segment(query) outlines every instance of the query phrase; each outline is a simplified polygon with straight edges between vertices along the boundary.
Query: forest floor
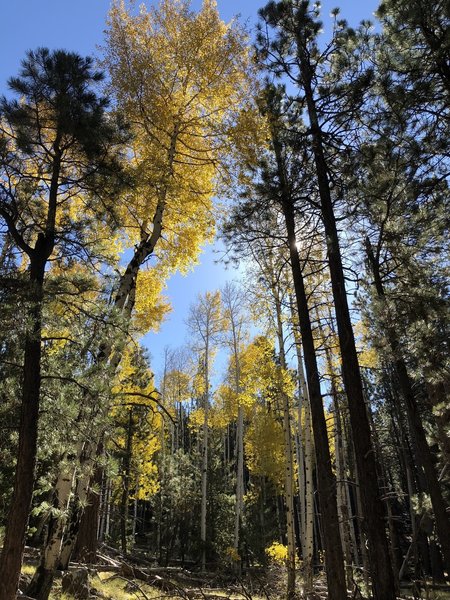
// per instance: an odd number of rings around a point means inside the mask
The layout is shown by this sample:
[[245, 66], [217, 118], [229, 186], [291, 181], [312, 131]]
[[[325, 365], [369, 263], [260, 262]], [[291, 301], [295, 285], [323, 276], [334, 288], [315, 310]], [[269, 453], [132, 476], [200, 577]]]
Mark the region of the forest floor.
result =
[[[170, 600], [175, 599], [196, 600], [275, 600], [285, 597], [284, 590], [285, 576], [281, 568], [249, 574], [241, 578], [217, 572], [204, 574], [191, 572], [179, 567], [155, 567], [143, 566], [141, 561], [126, 560], [101, 554], [101, 563], [93, 566], [78, 564], [71, 565], [69, 572], [83, 583], [83, 593], [74, 595], [64, 590], [63, 573], [57, 573], [49, 600], [72, 600], [76, 598], [112, 600]], [[450, 600], [450, 587], [439, 586], [435, 588], [423, 581], [421, 586], [409, 586], [402, 589], [401, 599], [414, 600]], [[22, 571], [21, 589], [25, 590], [35, 570], [37, 562], [35, 553], [33, 556], [27, 555]], [[315, 582], [315, 594], [307, 596], [311, 600], [326, 600], [327, 594], [324, 576], [318, 576]], [[357, 590], [349, 594], [349, 600], [364, 600], [365, 596]], [[305, 598], [301, 592], [301, 581], [299, 581], [298, 598]]]

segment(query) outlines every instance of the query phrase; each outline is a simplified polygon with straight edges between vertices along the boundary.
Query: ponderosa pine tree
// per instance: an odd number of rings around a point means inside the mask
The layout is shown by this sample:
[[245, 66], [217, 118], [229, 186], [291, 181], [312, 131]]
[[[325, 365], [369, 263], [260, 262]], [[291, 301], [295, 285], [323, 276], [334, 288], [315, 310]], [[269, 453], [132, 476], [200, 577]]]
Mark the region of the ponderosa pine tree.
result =
[[430, 38], [431, 30], [436, 41], [442, 38], [445, 18], [440, 2], [432, 7], [426, 2], [419, 1], [403, 7], [397, 2], [384, 2], [379, 11], [385, 28], [374, 42], [377, 71], [363, 110], [357, 117], [358, 135], [348, 185], [361, 201], [359, 209], [361, 234], [368, 267], [368, 278], [373, 283], [372, 308], [377, 317], [372, 326], [384, 334], [374, 344], [380, 348], [384, 339], [391, 366], [387, 371], [393, 375], [403, 398], [417, 462], [434, 508], [437, 532], [448, 564], [450, 526], [433, 454], [428, 443], [424, 421], [429, 421], [442, 452], [449, 452], [445, 431], [445, 399], [448, 376], [445, 368], [447, 317], [446, 287], [442, 257], [445, 253], [447, 225], [444, 216], [448, 202], [448, 185], [446, 181], [448, 144], [448, 92], [439, 50]]
[[[83, 219], [104, 213], [103, 201], [112, 206], [112, 187], [105, 184], [105, 177], [121, 171], [114, 156], [118, 136], [112, 120], [106, 117], [107, 101], [93, 93], [92, 88], [103, 76], [92, 68], [92, 60], [69, 52], [40, 49], [27, 54], [18, 77], [10, 79], [9, 84], [12, 91], [21, 96], [21, 101], [3, 99], [1, 105], [0, 182], [0, 217], [6, 224], [10, 238], [28, 266], [29, 306], [29, 322], [25, 336], [24, 351], [21, 418], [19, 433], [19, 445], [13, 498], [0, 563], [0, 594], [5, 600], [14, 599], [18, 583], [33, 488], [40, 400], [41, 366], [42, 311], [45, 292], [44, 284], [48, 259], [59, 260], [68, 252], [78, 255], [80, 246], [89, 256], [89, 249], [83, 242]], [[84, 199], [76, 215], [70, 215], [76, 195]]]
[[[255, 245], [259, 250], [269, 243], [266, 253], [270, 253], [270, 245], [284, 244], [288, 246], [302, 340], [315, 443], [320, 501], [322, 509], [322, 522], [325, 534], [324, 539], [326, 554], [327, 574], [331, 597], [342, 599], [346, 597], [345, 576], [336, 505], [336, 483], [332, 472], [327, 429], [325, 420], [318, 367], [309, 311], [309, 307], [297, 244], [297, 228], [295, 220], [296, 203], [305, 192], [301, 187], [299, 179], [307, 176], [302, 171], [300, 158], [293, 158], [297, 149], [295, 138], [289, 131], [289, 118], [283, 119], [281, 114], [283, 109], [279, 90], [269, 85], [261, 102], [262, 112], [268, 123], [268, 142], [270, 150], [267, 156], [261, 155], [259, 165], [253, 167], [256, 179], [245, 192], [246, 202], [237, 202], [232, 217], [227, 224], [226, 235], [230, 245], [237, 244], [242, 247], [245, 243]], [[258, 262], [262, 260], [256, 256]]]
[[[322, 53], [318, 45], [318, 36], [321, 26], [318, 16], [318, 9], [311, 7], [308, 0], [293, 0], [288, 2], [270, 3], [259, 13], [268, 29], [260, 34], [258, 42], [261, 61], [269, 71], [280, 74], [285, 73], [297, 88], [305, 108], [308, 122], [306, 138], [311, 144], [311, 162], [314, 167], [321, 216], [325, 232], [329, 267], [342, 360], [342, 368], [345, 388], [348, 400], [364, 515], [364, 524], [367, 534], [372, 572], [372, 586], [375, 600], [395, 599], [395, 582], [389, 558], [387, 539], [384, 523], [384, 510], [379, 489], [376, 460], [372, 443], [347, 295], [341, 251], [329, 172], [325, 139], [332, 122], [334, 91], [325, 86], [321, 87], [328, 60], [338, 48], [341, 41], [345, 40], [344, 24], [335, 30], [332, 41]], [[328, 98], [330, 114], [324, 117], [327, 107]], [[339, 142], [336, 136], [333, 142], [339, 147]], [[336, 147], [332, 147], [333, 154], [336, 155]], [[269, 31], [269, 26], [274, 30], [273, 35]], [[336, 89], [337, 96], [343, 91]]]

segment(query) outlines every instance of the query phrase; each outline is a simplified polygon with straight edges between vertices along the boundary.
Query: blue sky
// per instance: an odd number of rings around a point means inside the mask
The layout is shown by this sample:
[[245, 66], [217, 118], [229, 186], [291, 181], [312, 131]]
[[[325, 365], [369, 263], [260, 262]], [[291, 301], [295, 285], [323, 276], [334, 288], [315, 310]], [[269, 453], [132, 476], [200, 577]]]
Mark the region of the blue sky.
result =
[[[21, 60], [27, 50], [43, 46], [53, 49], [62, 48], [86, 55], [97, 54], [96, 47], [102, 43], [106, 17], [111, 0], [9, 0], [3, 0], [1, 8], [2, 16], [2, 34], [0, 38], [0, 93], [6, 93], [6, 80], [18, 72]], [[200, 293], [221, 287], [227, 279], [236, 279], [239, 274], [216, 263], [221, 253], [215, 253], [214, 248], [207, 248], [199, 259], [201, 263], [186, 278], [176, 274], [169, 282], [167, 292], [174, 308], [158, 334], [148, 334], [143, 341], [151, 352], [153, 368], [157, 374], [161, 369], [164, 346], [177, 347], [185, 342], [185, 321], [189, 307]], [[324, 22], [331, 8], [337, 6], [341, 7], [341, 16], [347, 19], [351, 25], [357, 25], [361, 19], [372, 18], [372, 14], [378, 4], [377, 0], [324, 0], [323, 5]], [[217, 0], [222, 19], [228, 20], [237, 15], [251, 28], [256, 21], [257, 10], [265, 4], [265, 0]], [[202, 0], [192, 0], [193, 9], [199, 8]]]

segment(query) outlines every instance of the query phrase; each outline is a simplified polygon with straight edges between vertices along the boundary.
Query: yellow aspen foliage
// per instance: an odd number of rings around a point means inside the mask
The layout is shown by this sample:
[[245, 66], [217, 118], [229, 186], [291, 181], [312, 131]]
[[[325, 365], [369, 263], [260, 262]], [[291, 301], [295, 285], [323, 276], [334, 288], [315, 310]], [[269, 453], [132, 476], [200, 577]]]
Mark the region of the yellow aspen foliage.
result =
[[152, 409], [155, 409], [155, 401], [157, 398], [157, 394], [154, 382], [153, 374], [148, 367], [144, 367], [136, 361], [135, 350], [132, 346], [127, 346], [124, 350], [119, 368], [116, 374], [112, 392], [116, 397], [116, 401], [112, 411], [120, 411], [124, 402], [129, 408], [134, 404], [141, 406], [147, 406]]
[[287, 559], [288, 555], [288, 547], [280, 542], [275, 541], [264, 550], [266, 554], [271, 561], [277, 564], [286, 564]]
[[213, 197], [224, 166], [231, 151], [230, 136], [236, 117], [249, 94], [248, 74], [250, 65], [246, 36], [236, 23], [226, 24], [220, 19], [215, 1], [205, 0], [200, 11], [194, 13], [185, 0], [164, 0], [147, 9], [143, 4], [137, 14], [122, 1], [113, 3], [108, 20], [103, 65], [110, 73], [110, 92], [115, 96], [118, 108], [131, 124], [132, 140], [129, 152], [136, 175], [137, 184], [121, 210], [130, 243], [136, 244], [150, 238], [151, 234], [160, 229], [165, 234], [156, 236], [158, 264], [168, 274], [177, 270], [185, 273], [197, 260], [201, 245], [212, 240], [214, 234]]
[[377, 351], [370, 342], [370, 337], [368, 334], [367, 328], [362, 321], [358, 321], [354, 326], [354, 332], [356, 340], [359, 361], [360, 367], [370, 369], [377, 369], [380, 365], [380, 360]]
[[135, 484], [136, 493], [134, 497], [139, 500], [147, 500], [158, 492], [159, 488], [159, 475], [157, 466], [153, 459], [155, 455], [161, 448], [160, 438], [156, 432], [146, 437], [140, 439], [136, 436], [133, 438], [132, 451], [134, 462], [136, 485]]
[[214, 403], [210, 409], [208, 413], [208, 420], [209, 426], [213, 429], [218, 430], [222, 430], [226, 429], [227, 425], [229, 424], [230, 420], [227, 413], [218, 403]]
[[246, 431], [245, 442], [245, 453], [247, 461], [247, 466], [250, 472], [255, 475], [265, 476], [270, 480], [281, 490], [284, 482], [284, 463], [285, 459], [284, 454], [284, 436], [282, 426], [279, 420], [277, 420], [273, 411], [268, 412], [266, 407], [258, 406], [255, 410], [252, 420]]
[[[261, 336], [239, 350], [239, 394], [234, 386], [224, 383], [217, 390], [216, 397], [231, 422], [237, 418], [239, 406], [244, 407], [247, 420], [251, 418], [253, 407], [258, 398], [268, 394], [276, 376], [281, 375], [281, 371], [273, 361], [273, 344], [266, 338]], [[235, 367], [235, 359], [232, 355], [229, 360], [228, 373], [234, 373]], [[286, 379], [286, 385], [290, 380], [290, 375]]]
[[165, 286], [165, 281], [161, 277], [160, 269], [154, 268], [145, 270], [141, 270], [137, 276], [136, 299], [134, 310], [133, 325], [135, 330], [140, 334], [144, 334], [151, 330], [157, 331], [165, 317], [171, 310], [170, 302], [162, 295], [162, 291]]
[[205, 416], [205, 412], [203, 408], [199, 407], [191, 412], [189, 416], [189, 420], [188, 424], [190, 429], [194, 431], [199, 431], [204, 424]]
[[189, 374], [178, 369], [173, 369], [165, 374], [163, 383], [164, 391], [164, 399], [165, 407], [174, 407], [178, 403], [185, 402], [191, 399], [191, 378]]
[[[161, 447], [161, 439], [159, 433], [163, 425], [163, 419], [155, 401], [158, 397], [154, 384], [153, 374], [146, 363], [136, 351], [135, 347], [131, 345], [125, 348], [120, 366], [116, 374], [115, 381], [112, 391], [115, 396], [115, 403], [111, 411], [111, 416], [118, 426], [117, 432], [114, 438], [114, 449], [120, 448], [123, 453], [129, 444], [130, 454], [130, 488], [133, 492], [131, 497], [144, 500], [148, 499], [158, 491], [159, 487], [158, 470], [154, 457]], [[117, 485], [121, 486], [121, 479], [118, 477]]]
[[225, 383], [220, 385], [216, 391], [215, 396], [216, 402], [220, 407], [223, 414], [229, 423], [236, 419], [238, 406], [238, 395], [235, 389], [231, 386]]
[[[279, 398], [283, 393], [293, 398], [295, 383], [290, 373], [280, 367], [274, 360], [274, 349], [273, 344], [267, 337], [259, 336], [240, 353], [240, 395], [232, 394], [230, 389], [223, 388], [222, 399], [229, 404], [228, 409], [235, 417], [239, 403], [246, 408], [247, 418], [249, 422], [245, 438], [245, 452], [247, 460], [247, 465], [251, 473], [267, 477], [279, 488], [283, 487], [285, 466], [284, 445], [284, 437], [282, 425], [278, 411]], [[237, 405], [232, 406], [233, 400]]]

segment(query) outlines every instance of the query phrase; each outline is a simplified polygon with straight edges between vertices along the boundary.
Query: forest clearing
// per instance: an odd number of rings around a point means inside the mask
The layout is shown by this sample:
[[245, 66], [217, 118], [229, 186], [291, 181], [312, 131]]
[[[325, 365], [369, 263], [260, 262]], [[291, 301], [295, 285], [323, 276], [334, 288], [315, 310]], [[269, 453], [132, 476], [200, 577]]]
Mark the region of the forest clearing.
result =
[[[0, 600], [140, 599], [242, 600], [445, 600], [450, 598], [450, 468], [449, 337], [450, 11], [445, 0], [384, 0], [360, 21], [362, 7], [350, 9], [354, 27], [326, 0], [325, 7], [307, 0], [249, 1], [253, 17], [222, 20], [226, 0], [155, 0], [143, 4], [114, 0], [101, 21], [85, 25], [102, 29], [102, 43], [92, 57], [48, 43], [25, 51], [19, 70], [4, 83], [0, 112]], [[203, 257], [216, 248], [220, 261], [202, 272]], [[177, 318], [165, 346], [157, 338], [172, 319]], [[174, 314], [181, 298], [187, 307], [183, 318]], [[200, 272], [201, 290], [195, 294], [193, 275]]]

